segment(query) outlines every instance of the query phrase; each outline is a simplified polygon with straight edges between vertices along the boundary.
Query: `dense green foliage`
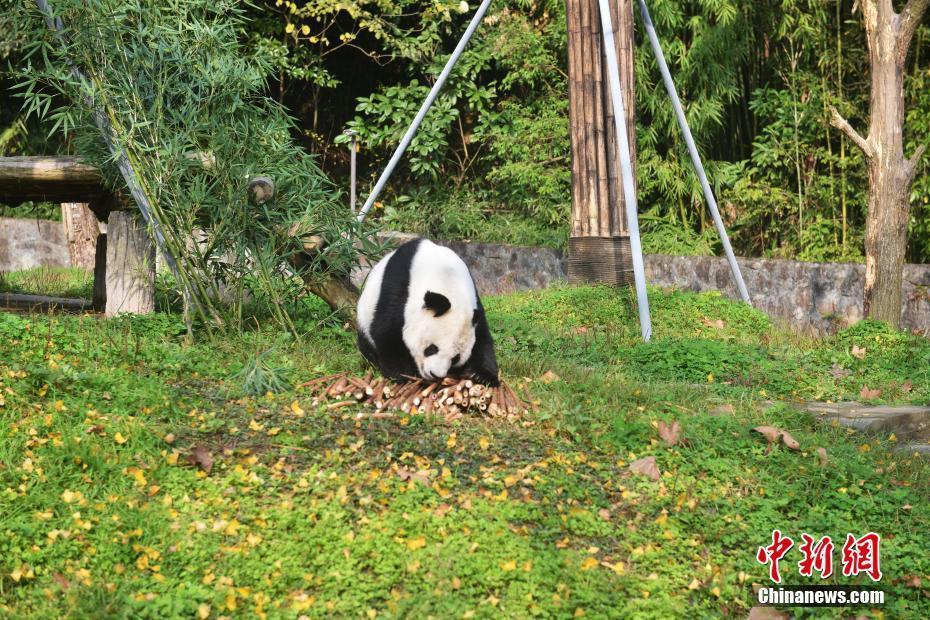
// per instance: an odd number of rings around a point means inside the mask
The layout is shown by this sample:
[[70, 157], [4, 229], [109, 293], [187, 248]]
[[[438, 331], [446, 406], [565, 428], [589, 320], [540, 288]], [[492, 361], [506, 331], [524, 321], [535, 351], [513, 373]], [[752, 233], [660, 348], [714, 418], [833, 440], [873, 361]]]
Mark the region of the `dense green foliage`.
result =
[[[237, 2], [96, 2], [91, 8], [81, 1], [58, 0], [52, 5], [65, 27], [60, 33], [51, 33], [37, 10], [27, 13], [33, 26], [22, 49], [26, 58], [16, 74], [25, 112], [48, 122], [50, 130], [72, 141], [74, 151], [102, 169], [106, 184], [128, 195], [125, 170], [117, 170], [116, 149], [123, 152], [149, 205], [145, 216], [190, 309], [209, 322], [241, 325], [247, 290], [253, 298], [268, 298], [277, 322], [289, 327], [284, 301], [294, 298], [304, 283], [285, 267], [308, 236], [321, 235], [330, 241], [311, 263], [304, 279], [344, 274], [358, 261], [355, 220], [334, 199], [333, 187], [314, 161], [291, 138], [292, 123], [277, 103], [262, 96], [271, 66], [261, 55], [249, 55], [238, 37], [247, 22]], [[272, 173], [277, 188], [273, 200], [250, 205], [247, 187], [250, 179]]]
[[[867, 184], [862, 158], [845, 137], [828, 126], [828, 106], [834, 104], [858, 127], [866, 127], [868, 74], [861, 20], [852, 0], [818, 1], [654, 0], [649, 4], [738, 253], [749, 255], [790, 256], [813, 260], [856, 260], [861, 257]], [[556, 245], [565, 244], [570, 201], [565, 9], [563, 0], [504, 0], [494, 3], [373, 215], [381, 225], [435, 236]], [[476, 5], [452, 0], [353, 0], [342, 2], [266, 0], [253, 6], [241, 6], [237, 29], [248, 53], [249, 84], [290, 108], [298, 123], [297, 137], [341, 187], [348, 187], [344, 128], [360, 131], [361, 194], [370, 187], [470, 18]], [[647, 42], [637, 29], [638, 181], [646, 250], [676, 253], [712, 253], [719, 248]], [[925, 24], [917, 34], [908, 63], [906, 141], [909, 150], [930, 138], [929, 29]], [[0, 111], [0, 154], [74, 149], [68, 140], [44, 143], [47, 129], [25, 118], [6, 93]], [[930, 261], [930, 175], [924, 162], [914, 187], [908, 260]], [[22, 47], [35, 35], [20, 2], [7, 1], [0, 28], [0, 56], [24, 67]], [[223, 105], [206, 106], [222, 114]]]
[[[513, 422], [466, 418], [453, 423], [418, 415], [372, 420], [359, 405], [335, 410], [316, 404], [299, 383], [329, 372], [365, 370], [352, 338], [319, 302], [295, 316], [305, 339], [300, 343], [271, 328], [189, 345], [178, 317], [164, 314], [101, 321], [89, 316], [0, 316], [0, 615], [21, 618], [358, 617], [567, 617], [668, 618], [745, 617], [754, 583], [766, 583], [768, 570], [754, 556], [776, 526], [790, 536], [880, 532], [886, 605], [880, 609], [793, 610], [802, 617], [926, 618], [930, 603], [917, 582], [930, 574], [930, 477], [926, 458], [896, 451], [895, 437], [862, 437], [796, 412], [795, 398], [851, 398], [866, 382], [890, 402], [930, 399], [930, 345], [924, 340], [866, 322], [824, 340], [799, 339], [775, 328], [763, 314], [713, 294], [653, 293], [656, 342], [640, 344], [633, 304], [610, 288], [564, 288], [485, 300], [504, 376], [515, 383], [526, 377], [541, 409]], [[772, 449], [751, 428], [763, 423], [787, 430], [802, 450]], [[836, 574], [825, 582], [798, 577], [795, 548], [781, 565], [788, 583], [872, 583]], [[657, 482], [627, 472], [632, 461], [651, 456], [662, 474]], [[682, 443], [668, 448], [656, 433], [658, 422], [680, 422]], [[197, 445], [214, 459], [208, 475], [187, 460]], [[253, 395], [271, 374], [279, 394]]]
[[[861, 20], [852, 1], [737, 2], [733, 0], [656, 1], [649, 3], [673, 71], [738, 251], [750, 255], [791, 256], [814, 260], [857, 259], [861, 256], [867, 181], [861, 157], [842, 135], [828, 127], [827, 105], [834, 104], [861, 127], [866, 123], [868, 74]], [[389, 226], [440, 236], [564, 244], [569, 197], [565, 15], [562, 0], [511, 0], [495, 3], [412, 146], [383, 203], [382, 221]], [[299, 111], [313, 142], [336, 175], [344, 175], [346, 152], [335, 147], [345, 126], [362, 133], [361, 161], [373, 182], [471, 15], [458, 13], [457, 3], [395, 1], [375, 12], [369, 3], [276, 2], [277, 16], [263, 19], [266, 41], [278, 41], [279, 95]], [[701, 196], [648, 45], [637, 31], [638, 178], [647, 250], [707, 253], [717, 248]], [[907, 141], [910, 148], [930, 137], [927, 41], [930, 29], [923, 27], [915, 40], [907, 85]], [[930, 261], [930, 176], [925, 165], [914, 188], [909, 260]]]

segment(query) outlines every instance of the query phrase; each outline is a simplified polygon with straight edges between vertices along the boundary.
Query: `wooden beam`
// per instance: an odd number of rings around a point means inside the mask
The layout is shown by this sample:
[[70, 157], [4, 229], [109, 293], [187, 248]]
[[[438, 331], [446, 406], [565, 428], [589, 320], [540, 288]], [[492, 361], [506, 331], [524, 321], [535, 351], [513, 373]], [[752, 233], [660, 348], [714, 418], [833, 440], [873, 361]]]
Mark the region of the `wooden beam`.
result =
[[104, 187], [100, 173], [96, 167], [85, 164], [77, 157], [0, 157], [0, 201], [14, 206], [27, 201], [46, 201], [58, 203], [98, 201], [108, 193]]
[[106, 310], [107, 292], [106, 288], [107, 260], [107, 234], [103, 233], [99, 233], [97, 237], [95, 248], [93, 294], [92, 305], [95, 310], [102, 312]]

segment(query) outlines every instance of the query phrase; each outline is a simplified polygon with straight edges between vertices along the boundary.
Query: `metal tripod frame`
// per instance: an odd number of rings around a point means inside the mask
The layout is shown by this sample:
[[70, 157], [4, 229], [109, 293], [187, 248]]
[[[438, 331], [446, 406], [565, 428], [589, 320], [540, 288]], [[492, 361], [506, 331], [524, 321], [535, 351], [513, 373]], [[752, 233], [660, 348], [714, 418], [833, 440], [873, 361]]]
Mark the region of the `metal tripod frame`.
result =
[[[620, 79], [614, 44], [613, 27], [608, 0], [598, 0], [610, 92], [619, 149], [619, 162], [627, 223], [629, 230], [634, 278], [641, 331], [644, 342], [651, 338], [651, 321], [646, 284], [630, 148], [621, 93]], [[638, 0], [643, 22], [690, 155], [691, 160], [723, 246], [736, 286], [743, 301], [751, 306], [751, 301], [708, 180], [649, 12], [644, 0]], [[483, 0], [471, 20], [466, 30], [378, 179], [357, 217], [360, 222], [364, 220], [393, 172], [458, 60], [488, 9], [492, 0]]]

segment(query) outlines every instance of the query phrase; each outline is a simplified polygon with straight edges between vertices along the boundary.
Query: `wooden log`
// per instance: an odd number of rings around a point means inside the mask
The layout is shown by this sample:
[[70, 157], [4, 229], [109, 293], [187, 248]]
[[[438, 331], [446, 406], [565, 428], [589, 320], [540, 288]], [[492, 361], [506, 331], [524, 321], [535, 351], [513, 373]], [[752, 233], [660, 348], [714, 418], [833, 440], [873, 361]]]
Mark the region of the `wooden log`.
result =
[[43, 311], [59, 309], [74, 311], [82, 311], [90, 309], [90, 305], [88, 301], [84, 299], [63, 298], [46, 296], [9, 293], [0, 293], [0, 308], [11, 308], [28, 309], [32, 311]]
[[88, 203], [78, 202], [61, 203], [62, 221], [66, 236], [72, 266], [89, 270], [94, 269], [97, 238], [99, 234], [99, 228], [96, 217], [90, 209]]
[[0, 201], [14, 206], [26, 201], [47, 201], [56, 203], [73, 202], [90, 202], [102, 198], [108, 193], [103, 185], [100, 172], [96, 167], [85, 164], [78, 157], [0, 157]]
[[127, 211], [113, 211], [109, 217], [107, 234], [106, 273], [106, 315], [111, 316], [121, 313], [145, 314], [154, 312], [155, 247], [138, 214]]
[[106, 302], [107, 298], [106, 289], [107, 234], [103, 233], [99, 233], [96, 240], [95, 249], [94, 274], [93, 297], [92, 303], [95, 310], [103, 312], [106, 308]]
[[265, 176], [259, 176], [250, 181], [248, 185], [248, 192], [250, 201], [254, 204], [259, 205], [269, 200], [274, 196], [275, 188], [273, 180], [269, 177]]

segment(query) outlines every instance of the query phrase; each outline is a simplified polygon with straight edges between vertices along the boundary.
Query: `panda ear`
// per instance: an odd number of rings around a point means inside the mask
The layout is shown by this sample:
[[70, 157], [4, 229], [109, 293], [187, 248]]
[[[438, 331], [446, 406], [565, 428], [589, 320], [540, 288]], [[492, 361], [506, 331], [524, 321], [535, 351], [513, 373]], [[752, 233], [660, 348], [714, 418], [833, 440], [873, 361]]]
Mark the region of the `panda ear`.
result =
[[444, 314], [451, 308], [451, 304], [448, 298], [441, 294], [430, 291], [426, 291], [424, 298], [424, 308], [431, 310], [436, 317], [442, 316]]

